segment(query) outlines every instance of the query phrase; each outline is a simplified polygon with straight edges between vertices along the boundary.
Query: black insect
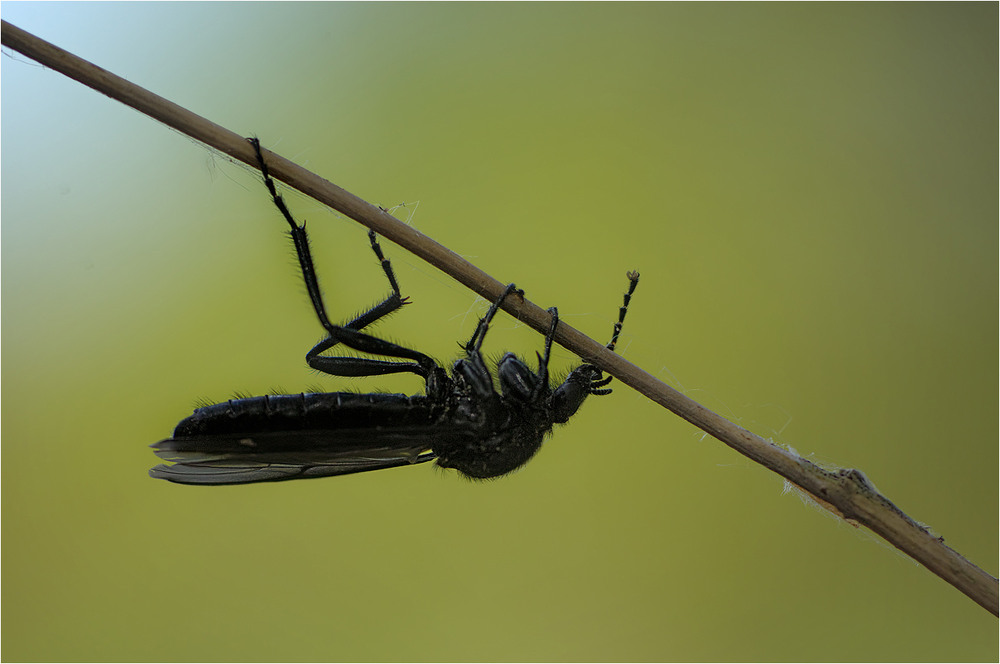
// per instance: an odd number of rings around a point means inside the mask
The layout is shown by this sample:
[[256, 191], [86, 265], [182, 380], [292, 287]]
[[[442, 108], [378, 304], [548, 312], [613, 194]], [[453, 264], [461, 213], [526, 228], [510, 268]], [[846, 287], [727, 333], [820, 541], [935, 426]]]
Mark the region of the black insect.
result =
[[[589, 395], [607, 395], [611, 379], [590, 363], [579, 366], [556, 389], [550, 389], [548, 369], [552, 341], [559, 320], [556, 308], [548, 309], [553, 317], [535, 373], [523, 360], [511, 353], [505, 354], [496, 367], [500, 393], [479, 351], [491, 322], [506, 297], [523, 295], [511, 284], [489, 309], [464, 347], [465, 357], [454, 362], [451, 374], [425, 354], [359, 331], [405, 304], [389, 261], [383, 254], [374, 232], [369, 233], [370, 242], [393, 291], [384, 301], [344, 325], [331, 325], [322, 299], [304, 226], [296, 224], [270, 177], [257, 140], [249, 139], [256, 151], [266, 188], [288, 224], [310, 300], [328, 336], [305, 355], [312, 369], [335, 376], [370, 376], [406, 372], [425, 378], [425, 393], [411, 396], [399, 394], [311, 393], [240, 398], [198, 409], [178, 424], [170, 438], [152, 445], [159, 457], [174, 464], [153, 467], [150, 476], [184, 484], [219, 485], [323, 477], [436, 461], [440, 467], [453, 468], [470, 478], [495, 478], [521, 467], [536, 453], [555, 423], [565, 423]], [[639, 274], [628, 273], [630, 283], [607, 349], [614, 350]], [[337, 345], [391, 360], [320, 355]]]

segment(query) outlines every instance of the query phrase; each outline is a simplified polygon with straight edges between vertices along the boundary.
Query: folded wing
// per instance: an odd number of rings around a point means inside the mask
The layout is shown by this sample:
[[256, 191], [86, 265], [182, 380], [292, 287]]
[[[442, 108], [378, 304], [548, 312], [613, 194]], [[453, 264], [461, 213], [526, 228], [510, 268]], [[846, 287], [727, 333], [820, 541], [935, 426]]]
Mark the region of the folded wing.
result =
[[149, 470], [152, 477], [178, 483], [205, 485], [239, 484], [334, 476], [417, 464], [434, 460], [438, 456], [431, 451], [431, 427], [414, 427], [385, 431], [367, 429], [347, 430], [276, 431], [239, 436], [217, 435], [167, 439], [151, 445], [158, 457], [173, 464], [160, 464]]

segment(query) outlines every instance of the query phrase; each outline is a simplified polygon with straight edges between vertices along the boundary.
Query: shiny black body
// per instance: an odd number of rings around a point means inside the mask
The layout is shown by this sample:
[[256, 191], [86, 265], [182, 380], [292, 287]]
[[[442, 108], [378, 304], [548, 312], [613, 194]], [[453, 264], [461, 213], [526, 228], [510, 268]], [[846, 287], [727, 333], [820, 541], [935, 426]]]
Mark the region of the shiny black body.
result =
[[[159, 464], [149, 471], [153, 477], [186, 484], [234, 484], [331, 476], [436, 461], [438, 466], [455, 469], [473, 479], [500, 477], [522, 466], [536, 453], [554, 424], [567, 422], [588, 396], [610, 394], [609, 382], [594, 365], [584, 364], [573, 370], [562, 384], [553, 389], [549, 385], [548, 366], [552, 341], [558, 322], [558, 310], [551, 308], [552, 320], [535, 373], [523, 360], [508, 352], [495, 367], [499, 391], [480, 351], [488, 327], [506, 297], [521, 294], [511, 283], [480, 321], [472, 338], [463, 347], [466, 355], [453, 364], [450, 374], [429, 356], [359, 331], [408, 302], [401, 296], [391, 265], [383, 255], [374, 232], [369, 233], [370, 242], [393, 291], [384, 301], [342, 326], [329, 323], [313, 266], [305, 229], [294, 221], [270, 177], [256, 139], [252, 139], [271, 198], [288, 223], [311, 302], [328, 336], [306, 355], [309, 366], [335, 376], [370, 376], [402, 372], [416, 373], [426, 380], [425, 394], [409, 396], [399, 394], [313, 393], [242, 398], [200, 408], [177, 425], [171, 438], [152, 445], [158, 456], [174, 465]], [[639, 274], [629, 272], [630, 283], [608, 349], [614, 349]], [[356, 351], [393, 359], [325, 356], [323, 352], [341, 343]]]

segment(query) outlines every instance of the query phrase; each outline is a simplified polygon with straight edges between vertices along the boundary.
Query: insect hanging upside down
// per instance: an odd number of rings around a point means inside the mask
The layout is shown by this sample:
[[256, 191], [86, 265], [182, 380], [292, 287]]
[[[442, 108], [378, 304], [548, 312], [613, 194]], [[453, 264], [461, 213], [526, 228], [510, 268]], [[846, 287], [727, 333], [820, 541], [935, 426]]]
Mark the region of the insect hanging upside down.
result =
[[[451, 374], [425, 354], [359, 331], [407, 303], [401, 295], [391, 264], [384, 256], [374, 231], [368, 232], [371, 246], [393, 291], [384, 301], [341, 326], [329, 322], [316, 276], [305, 229], [294, 221], [268, 172], [257, 139], [252, 138], [265, 185], [288, 224], [310, 300], [328, 336], [307, 353], [306, 360], [311, 368], [335, 376], [372, 376], [405, 372], [417, 374], [426, 380], [426, 393], [410, 396], [400, 394], [312, 393], [241, 398], [197, 409], [177, 425], [171, 438], [152, 444], [157, 456], [173, 465], [160, 464], [149, 470], [152, 477], [185, 484], [220, 485], [325, 477], [435, 461], [439, 467], [454, 468], [467, 477], [479, 479], [500, 477], [515, 470], [532, 458], [555, 423], [565, 423], [590, 395], [609, 395], [608, 378], [594, 365], [584, 364], [572, 370], [564, 382], [553, 389], [549, 384], [548, 363], [559, 314], [555, 308], [549, 309], [552, 318], [536, 373], [515, 354], [506, 353], [495, 368], [501, 391], [497, 392], [480, 350], [490, 324], [506, 297], [521, 293], [511, 284], [491, 306], [464, 347], [465, 356], [453, 364]], [[629, 284], [608, 348], [613, 351], [640, 274], [629, 272]], [[389, 360], [320, 355], [338, 344]]]

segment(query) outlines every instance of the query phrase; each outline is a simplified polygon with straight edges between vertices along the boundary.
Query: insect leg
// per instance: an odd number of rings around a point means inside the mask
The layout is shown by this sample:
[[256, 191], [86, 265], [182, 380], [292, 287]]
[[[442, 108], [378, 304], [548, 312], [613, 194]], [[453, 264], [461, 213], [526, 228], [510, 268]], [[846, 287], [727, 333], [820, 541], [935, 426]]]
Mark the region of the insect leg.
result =
[[290, 227], [290, 232], [299, 262], [306, 288], [315, 311], [323, 327], [329, 331], [333, 326], [330, 322], [326, 313], [310, 251], [308, 238], [304, 225], [300, 226], [293, 218], [282, 197], [277, 191], [261, 152], [259, 140], [255, 137], [247, 140], [253, 145], [263, 177], [264, 183], [273, 200], [274, 204], [282, 214]]
[[487, 330], [492, 320], [507, 296], [513, 293], [518, 293], [523, 296], [523, 292], [516, 288], [515, 284], [508, 284], [504, 291], [491, 306], [484, 317], [481, 318], [473, 335], [469, 342], [462, 347], [468, 353], [479, 351], [484, 339]]
[[[347, 327], [335, 327], [330, 336], [318, 344], [306, 355], [307, 362], [311, 368], [331, 375], [359, 377], [408, 372], [427, 377], [431, 371], [438, 367], [437, 363], [427, 355]], [[415, 362], [397, 362], [354, 357], [332, 357], [319, 354], [338, 343], [342, 343], [355, 350], [376, 355], [409, 359]]]
[[[438, 366], [434, 360], [423, 353], [388, 342], [357, 331], [406, 304], [406, 299], [402, 298], [390, 263], [384, 256], [373, 232], [368, 233], [372, 248], [379, 260], [394, 292], [382, 302], [343, 326], [332, 324], [327, 315], [310, 250], [305, 226], [295, 221], [275, 186], [263, 157], [258, 139], [251, 138], [265, 184], [275, 205], [288, 223], [303, 277], [311, 302], [319, 320], [329, 336], [314, 347], [305, 357], [312, 368], [337, 376], [362, 376], [409, 372], [426, 377]], [[391, 357], [410, 359], [415, 362], [396, 362], [347, 357], [341, 358], [322, 356], [318, 354], [341, 342], [358, 351]]]
[[467, 343], [461, 346], [466, 354], [465, 358], [457, 360], [453, 366], [453, 375], [457, 378], [475, 395], [482, 399], [489, 399], [495, 397], [493, 382], [491, 374], [482, 357], [480, 349], [490, 324], [506, 297], [512, 293], [520, 293], [523, 297], [523, 291], [519, 291], [514, 284], [508, 284], [504, 291], [480, 320], [472, 337]]
[[374, 230], [369, 230], [368, 235], [372, 249], [379, 261], [392, 290], [390, 294], [381, 302], [342, 326], [356, 330], [360, 330], [405, 305], [409, 303], [409, 297], [402, 297], [391, 263], [384, 255], [377, 239], [377, 235]]
[[549, 380], [548, 367], [550, 359], [551, 348], [554, 336], [559, 320], [557, 307], [553, 307], [547, 310], [552, 316], [549, 330], [545, 337], [544, 348], [544, 354], [538, 355], [539, 364], [538, 375], [539, 381], [534, 391], [533, 399], [537, 399], [539, 393], [548, 392], [549, 386]]

